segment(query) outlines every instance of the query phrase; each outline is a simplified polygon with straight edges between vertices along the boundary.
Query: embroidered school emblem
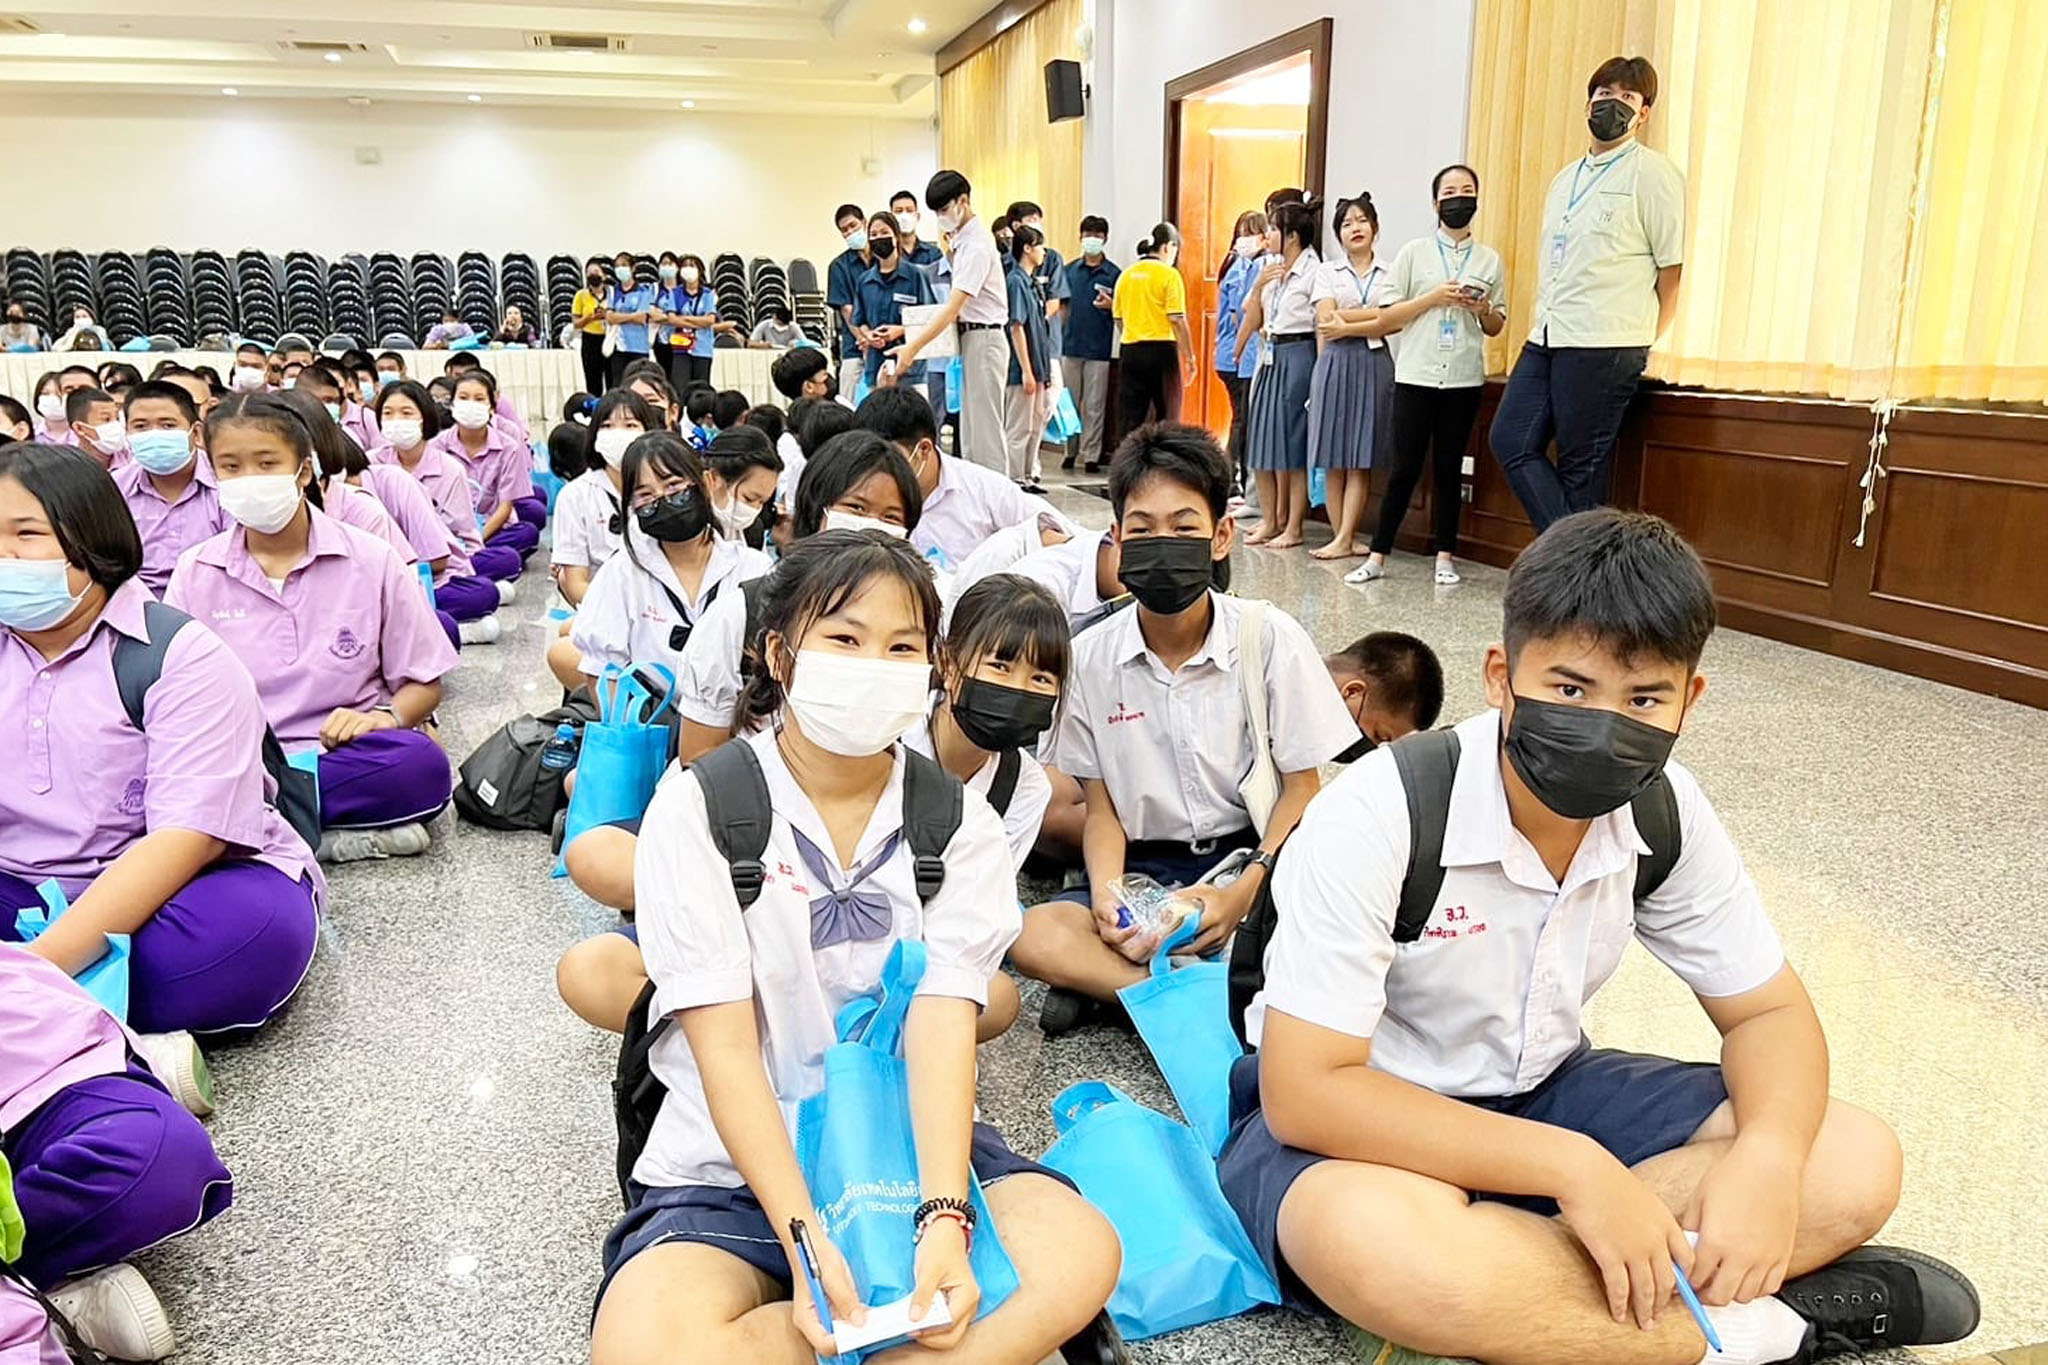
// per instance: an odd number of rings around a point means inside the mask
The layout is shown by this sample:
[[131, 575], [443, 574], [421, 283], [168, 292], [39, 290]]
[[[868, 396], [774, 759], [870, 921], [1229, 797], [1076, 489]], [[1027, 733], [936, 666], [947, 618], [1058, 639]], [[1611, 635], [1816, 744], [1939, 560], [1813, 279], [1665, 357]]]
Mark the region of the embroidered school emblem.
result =
[[362, 654], [365, 647], [362, 641], [349, 629], [345, 627], [340, 630], [330, 647], [332, 653], [337, 657], [344, 660], [353, 660]]
[[120, 814], [128, 816], [140, 816], [145, 814], [146, 790], [146, 779], [136, 778], [127, 783], [117, 809]]

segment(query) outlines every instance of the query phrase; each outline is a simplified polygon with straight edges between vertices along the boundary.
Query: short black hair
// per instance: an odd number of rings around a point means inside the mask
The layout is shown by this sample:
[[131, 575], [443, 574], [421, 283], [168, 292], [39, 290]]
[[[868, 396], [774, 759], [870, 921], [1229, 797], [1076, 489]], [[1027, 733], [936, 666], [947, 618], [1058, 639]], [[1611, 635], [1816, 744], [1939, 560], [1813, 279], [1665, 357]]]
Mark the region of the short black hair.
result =
[[771, 443], [777, 443], [788, 428], [782, 408], [766, 403], [750, 407], [742, 418], [744, 424], [764, 431]]
[[750, 470], [762, 469], [779, 474], [785, 468], [772, 438], [759, 428], [737, 423], [722, 431], [710, 441], [702, 456], [702, 462], [706, 471], [716, 474], [729, 486], [746, 478]]
[[943, 168], [930, 178], [925, 194], [926, 206], [936, 212], [942, 210], [962, 196], [971, 196], [971, 185], [967, 178], [958, 171]]
[[1178, 483], [1201, 495], [1218, 521], [1224, 517], [1231, 491], [1231, 465], [1228, 457], [1207, 429], [1181, 422], [1157, 422], [1138, 427], [1117, 448], [1109, 469], [1109, 495], [1115, 517], [1121, 521], [1127, 500], [1141, 484], [1157, 476]]
[[244, 340], [236, 348], [235, 354], [238, 359], [244, 354], [252, 352], [267, 359], [269, 352], [263, 345], [254, 341]]
[[890, 197], [889, 202], [892, 207], [898, 202], [907, 199], [915, 205], [917, 201], [917, 197], [914, 191], [906, 188], [894, 192]]
[[579, 422], [566, 421], [556, 425], [548, 434], [547, 443], [550, 472], [565, 481], [578, 477], [588, 470], [592, 446], [590, 429]]
[[722, 430], [733, 428], [739, 424], [752, 404], [749, 396], [740, 390], [729, 389], [715, 393], [710, 411], [713, 424]]
[[1049, 672], [1064, 684], [1071, 666], [1071, 626], [1066, 610], [1042, 584], [1013, 573], [995, 573], [981, 579], [959, 596], [950, 611], [944, 657], [949, 669], [965, 672], [984, 659], [1018, 662]]
[[[0, 425], [10, 426], [21, 425], [29, 426], [33, 436], [33, 423], [29, 408], [6, 394], [0, 394]], [[0, 437], [0, 445], [13, 443], [12, 438]]]
[[639, 394], [628, 388], [616, 388], [607, 391], [595, 404], [590, 419], [591, 436], [586, 456], [586, 468], [604, 468], [607, 462], [595, 444], [595, 433], [605, 427], [616, 412], [623, 411], [640, 423], [643, 431], [650, 432], [664, 430], [663, 424], [653, 407]]
[[893, 442], [868, 431], [845, 431], [826, 441], [805, 464], [795, 493], [794, 528], [798, 538], [818, 534], [829, 507], [877, 471], [887, 473], [896, 481], [904, 506], [905, 530], [914, 531], [920, 519], [923, 495], [906, 458]]
[[392, 396], [404, 396], [417, 408], [421, 415], [423, 442], [433, 439], [440, 432], [442, 425], [438, 405], [427, 389], [415, 380], [405, 379], [381, 388], [372, 404], [381, 428], [384, 418], [384, 409]]
[[843, 203], [835, 211], [833, 218], [835, 225], [850, 217], [859, 221], [864, 224], [867, 217], [858, 205], [851, 203]]
[[346, 387], [339, 370], [332, 361], [320, 360], [304, 367], [299, 376], [299, 387], [303, 388], [311, 384], [319, 387], [324, 391], [331, 391], [338, 395], [345, 395]]
[[938, 441], [938, 421], [925, 394], [915, 388], [899, 385], [873, 389], [862, 402], [854, 415], [854, 427], [876, 433], [906, 449], [913, 448], [922, 440]]
[[833, 400], [809, 400], [807, 407], [802, 401], [792, 413], [792, 429], [803, 455], [809, 458], [834, 437], [854, 429], [855, 413]]
[[494, 374], [480, 365], [474, 369], [466, 371], [458, 375], [443, 376], [453, 380], [457, 392], [464, 383], [481, 384], [489, 395], [487, 401], [494, 409], [498, 398], [498, 387]]
[[804, 384], [816, 375], [830, 368], [830, 360], [822, 350], [807, 346], [792, 348], [777, 356], [770, 367], [771, 380], [779, 393], [792, 400], [801, 397]]
[[109, 594], [138, 573], [144, 561], [141, 540], [129, 508], [109, 472], [93, 457], [76, 448], [31, 441], [0, 447], [0, 478], [14, 478], [40, 503], [68, 563], [81, 568]]
[[1412, 635], [1392, 630], [1366, 634], [1329, 658], [1331, 664], [1369, 680], [1374, 698], [1386, 708], [1409, 714], [1418, 730], [1432, 729], [1440, 715], [1444, 696], [1444, 677], [1440, 660], [1427, 643]]
[[373, 362], [373, 367], [376, 362], [389, 360], [398, 366], [401, 373], [405, 373], [406, 369], [404, 358], [399, 352], [392, 350], [385, 350], [378, 353]]
[[110, 391], [116, 388], [130, 387], [141, 382], [143, 377], [140, 372], [134, 365], [119, 361], [110, 361], [101, 366], [98, 377], [102, 386]]
[[1310, 198], [1304, 190], [1294, 187], [1282, 187], [1271, 192], [1267, 197], [1263, 206], [1266, 215], [1270, 220], [1278, 207], [1289, 203], [1300, 204]]
[[1282, 203], [1269, 214], [1271, 228], [1280, 234], [1283, 244], [1290, 236], [1304, 249], [1316, 248], [1320, 237], [1322, 210], [1322, 201], [1306, 197], [1300, 200]]
[[1590, 101], [1595, 90], [1603, 86], [1633, 91], [1642, 97], [1643, 104], [1646, 108], [1655, 104], [1658, 91], [1658, 77], [1655, 68], [1646, 57], [1638, 56], [1628, 57], [1614, 56], [1601, 63], [1588, 80], [1587, 96]]
[[771, 305], [768, 311], [771, 318], [780, 326], [788, 326], [793, 320], [793, 313], [788, 305], [776, 303]]
[[692, 387], [683, 400], [686, 413], [693, 423], [701, 423], [713, 413], [717, 391], [706, 385]]
[[196, 425], [199, 420], [198, 408], [188, 391], [174, 384], [158, 380], [153, 380], [133, 385], [123, 397], [123, 416], [138, 402], [153, 400], [171, 402], [188, 424]]
[[95, 386], [73, 390], [66, 400], [66, 422], [72, 425], [80, 424], [91, 407], [98, 403], [115, 403], [113, 396]]
[[1014, 223], [1028, 217], [1043, 216], [1042, 206], [1030, 201], [1020, 200], [1011, 203], [1003, 215]]
[[1102, 216], [1090, 214], [1080, 219], [1079, 230], [1080, 234], [1101, 236], [1106, 238], [1110, 227], [1108, 220]]
[[444, 364], [444, 375], [455, 376], [457, 372], [482, 367], [482, 362], [472, 353], [465, 351], [458, 351], [449, 355]]
[[1698, 555], [1670, 523], [1647, 513], [1601, 508], [1568, 516], [1554, 523], [1518, 555], [1510, 571], [1504, 597], [1504, 639], [1511, 664], [1528, 640], [1589, 637], [1626, 664], [1643, 655], [1694, 669], [1717, 622], [1713, 585]]

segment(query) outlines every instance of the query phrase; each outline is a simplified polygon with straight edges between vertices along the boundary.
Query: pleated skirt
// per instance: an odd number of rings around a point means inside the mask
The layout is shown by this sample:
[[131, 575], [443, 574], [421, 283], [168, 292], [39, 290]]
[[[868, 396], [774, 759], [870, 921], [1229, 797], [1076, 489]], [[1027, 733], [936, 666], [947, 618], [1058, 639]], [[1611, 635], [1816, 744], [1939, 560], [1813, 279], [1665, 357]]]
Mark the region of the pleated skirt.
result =
[[1275, 343], [1270, 349], [1271, 360], [1259, 366], [1254, 377], [1247, 428], [1246, 447], [1248, 468], [1257, 471], [1300, 471], [1306, 469], [1308, 453], [1308, 399], [1316, 361], [1316, 349], [1312, 340]]
[[1314, 367], [1307, 409], [1308, 462], [1311, 468], [1354, 470], [1371, 468], [1391, 451], [1395, 368], [1390, 348], [1370, 346], [1362, 337], [1337, 340], [1324, 348]]

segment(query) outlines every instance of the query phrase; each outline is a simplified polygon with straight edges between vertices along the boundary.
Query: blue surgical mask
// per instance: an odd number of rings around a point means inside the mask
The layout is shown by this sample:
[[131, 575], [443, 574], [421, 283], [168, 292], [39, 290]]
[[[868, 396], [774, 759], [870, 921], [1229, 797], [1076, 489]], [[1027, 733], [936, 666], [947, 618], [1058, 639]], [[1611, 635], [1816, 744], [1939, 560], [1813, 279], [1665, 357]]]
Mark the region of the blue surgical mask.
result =
[[71, 594], [68, 583], [67, 562], [61, 559], [46, 560], [0, 559], [0, 625], [18, 631], [42, 631], [60, 624], [78, 608], [84, 594]]
[[157, 429], [130, 433], [129, 448], [132, 458], [151, 475], [167, 476], [181, 472], [193, 462], [195, 454], [188, 431], [169, 429]]
[[401, 376], [398, 372], [380, 371], [377, 378], [379, 387], [388, 387], [400, 382]]
[[343, 409], [341, 405], [336, 403], [326, 403], [322, 404], [334, 422], [340, 423], [343, 416]]
[[858, 229], [847, 234], [844, 239], [847, 247], [853, 250], [864, 250], [868, 245], [868, 236], [865, 230]]

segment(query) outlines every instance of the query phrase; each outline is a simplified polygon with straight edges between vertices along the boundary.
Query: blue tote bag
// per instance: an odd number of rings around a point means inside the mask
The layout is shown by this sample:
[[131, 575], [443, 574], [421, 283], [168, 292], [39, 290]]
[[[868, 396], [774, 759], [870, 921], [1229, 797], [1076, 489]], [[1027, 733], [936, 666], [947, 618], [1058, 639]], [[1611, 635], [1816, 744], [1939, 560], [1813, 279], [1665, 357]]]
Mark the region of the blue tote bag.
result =
[[[106, 953], [73, 977], [74, 981], [115, 1018], [126, 1021], [130, 995], [131, 936], [126, 934], [104, 935], [108, 947]], [[49, 878], [36, 888], [44, 907], [41, 911], [26, 909], [17, 912], [16, 926], [23, 942], [33, 941], [68, 909], [68, 898], [57, 881]]]
[[1103, 1081], [1085, 1081], [1068, 1088], [1053, 1101], [1053, 1116], [1059, 1136], [1040, 1163], [1069, 1177], [1114, 1226], [1124, 1247], [1122, 1268], [1108, 1310], [1125, 1339], [1141, 1339], [1234, 1316], [1257, 1306], [1280, 1302], [1278, 1287], [1222, 1193], [1215, 1164], [1193, 1130], [1138, 1102]]
[[1082, 424], [1071, 393], [1063, 386], [1043, 438], [1052, 444], [1063, 444], [1079, 436], [1082, 430]]
[[[825, 1051], [823, 1089], [800, 1104], [795, 1152], [827, 1234], [848, 1263], [863, 1304], [874, 1307], [905, 1298], [915, 1290], [914, 1214], [922, 1198], [910, 1111], [907, 1066], [900, 1054], [903, 1028], [909, 1005], [924, 972], [926, 948], [922, 941], [898, 940], [887, 960], [879, 1002], [867, 997], [850, 1003], [838, 1018], [839, 1043]], [[977, 1180], [969, 1179], [970, 1195], [977, 1221], [969, 1262], [981, 1293], [978, 1318], [1001, 1306], [1019, 1286], [1016, 1271], [999, 1240]], [[888, 1342], [839, 1357], [856, 1363], [889, 1347]]]
[[1172, 934], [1152, 960], [1149, 978], [1118, 993], [1183, 1113], [1212, 1156], [1219, 1154], [1229, 1134], [1229, 1072], [1243, 1050], [1231, 1026], [1228, 1011], [1228, 964], [1222, 961], [1197, 961], [1174, 968], [1169, 954], [1199, 933], [1199, 922], [1191, 916]]
[[[643, 816], [669, 760], [673, 734], [662, 718], [672, 702], [674, 683], [672, 672], [661, 666], [647, 666], [669, 684], [658, 702], [639, 678], [609, 664], [593, 687], [600, 709], [600, 719], [584, 726], [574, 788], [565, 821], [563, 848], [581, 834], [600, 825]], [[566, 863], [558, 857], [552, 876], [566, 877]]]

